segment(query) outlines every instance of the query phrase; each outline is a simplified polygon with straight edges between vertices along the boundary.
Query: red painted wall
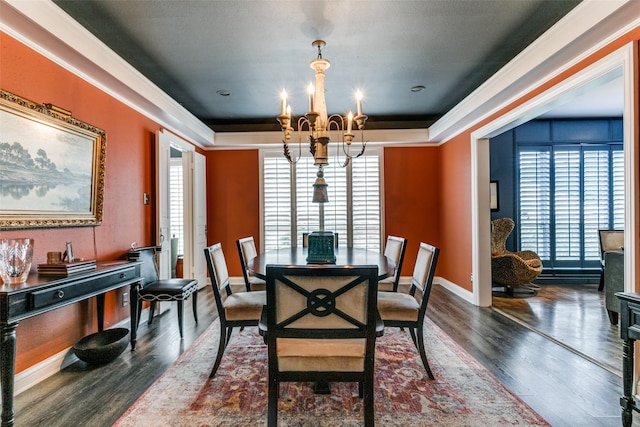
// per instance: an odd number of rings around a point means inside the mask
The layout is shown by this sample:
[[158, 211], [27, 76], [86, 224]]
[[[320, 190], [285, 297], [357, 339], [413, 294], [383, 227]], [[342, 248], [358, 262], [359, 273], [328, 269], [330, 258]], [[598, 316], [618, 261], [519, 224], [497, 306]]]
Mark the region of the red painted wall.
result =
[[243, 276], [236, 246], [236, 240], [245, 237], [254, 236], [256, 247], [260, 249], [260, 198], [259, 157], [258, 150], [238, 150], [228, 151], [214, 150], [206, 153], [207, 169], [207, 213], [208, 245], [221, 242], [230, 276]]
[[[106, 131], [107, 141], [106, 151], [103, 223], [99, 226], [56, 229], [34, 229], [0, 232], [1, 237], [31, 237], [35, 238], [34, 263], [46, 262], [47, 251], [64, 251], [65, 241], [72, 240], [75, 254], [86, 259], [109, 260], [121, 257], [133, 241], [141, 245], [151, 244], [154, 205], [142, 205], [142, 192], [152, 193], [153, 147], [155, 143], [155, 132], [160, 126], [23, 45], [4, 33], [0, 33], [0, 87], [35, 102], [49, 102], [71, 111], [74, 117]], [[76, 304], [20, 322], [17, 335], [17, 373], [70, 346], [82, 337], [98, 329], [95, 319], [95, 302], [92, 300]], [[129, 307], [120, 307], [120, 290], [107, 295], [105, 321], [107, 327], [129, 316]]]
[[408, 239], [408, 243], [401, 274], [408, 277], [412, 274], [420, 242], [425, 242], [437, 246], [441, 246], [440, 232], [440, 184], [439, 179], [441, 162], [440, 157], [441, 147], [408, 147], [385, 148], [384, 153], [384, 193], [385, 231], [386, 235], [395, 235], [404, 237]]

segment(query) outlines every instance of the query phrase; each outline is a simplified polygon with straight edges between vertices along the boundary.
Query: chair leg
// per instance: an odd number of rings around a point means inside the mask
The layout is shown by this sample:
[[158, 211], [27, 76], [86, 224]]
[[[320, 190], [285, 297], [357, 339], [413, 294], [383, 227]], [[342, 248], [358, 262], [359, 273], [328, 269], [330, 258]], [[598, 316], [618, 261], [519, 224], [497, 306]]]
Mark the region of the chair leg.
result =
[[230, 338], [232, 334], [233, 328], [227, 328], [227, 332], [226, 336], [225, 347], [226, 349], [226, 345], [228, 345]]
[[426, 356], [424, 344], [424, 334], [423, 327], [419, 326], [416, 332], [417, 338], [417, 344], [418, 342], [417, 348], [419, 352], [424, 366], [430, 379], [434, 380], [434, 376], [431, 370]]
[[184, 307], [183, 300], [178, 300], [177, 303], [178, 313], [179, 331], [181, 339], [183, 338], [183, 317]]
[[599, 284], [598, 291], [603, 291], [604, 287], [604, 271], [602, 268], [601, 272]]
[[193, 293], [192, 298], [192, 302], [193, 314], [196, 325], [198, 323], [197, 308], [197, 297], [198, 293], [197, 290]]
[[[219, 343], [218, 351], [214, 365], [210, 374], [209, 378], [214, 378], [220, 364], [224, 351], [226, 347], [226, 343], [227, 339], [226, 338], [228, 335], [226, 330], [226, 326], [221, 322], [220, 338]], [[227, 328], [230, 329], [232, 328]]]
[[151, 301], [150, 304], [149, 316], [148, 321], [148, 325], [151, 325], [153, 320], [154, 314], [155, 313], [156, 301]]
[[607, 310], [609, 319], [611, 324], [613, 325], [617, 325], [618, 323], [618, 313], [614, 311], [610, 310]]
[[268, 393], [268, 412], [267, 427], [277, 427], [278, 398], [279, 384], [275, 379], [269, 378]]
[[364, 419], [364, 423], [365, 427], [373, 427], [375, 424], [374, 401], [374, 385], [373, 374], [366, 376], [364, 383], [364, 396], [363, 401]]

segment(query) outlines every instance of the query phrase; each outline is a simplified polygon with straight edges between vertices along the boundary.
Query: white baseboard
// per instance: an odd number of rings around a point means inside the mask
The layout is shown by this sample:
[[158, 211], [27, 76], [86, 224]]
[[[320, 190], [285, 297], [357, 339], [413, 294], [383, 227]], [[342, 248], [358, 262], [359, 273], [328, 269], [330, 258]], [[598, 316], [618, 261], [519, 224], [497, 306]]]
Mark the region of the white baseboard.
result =
[[473, 292], [465, 289], [454, 283], [440, 277], [434, 277], [434, 284], [438, 284], [458, 296], [470, 303], [474, 304]]

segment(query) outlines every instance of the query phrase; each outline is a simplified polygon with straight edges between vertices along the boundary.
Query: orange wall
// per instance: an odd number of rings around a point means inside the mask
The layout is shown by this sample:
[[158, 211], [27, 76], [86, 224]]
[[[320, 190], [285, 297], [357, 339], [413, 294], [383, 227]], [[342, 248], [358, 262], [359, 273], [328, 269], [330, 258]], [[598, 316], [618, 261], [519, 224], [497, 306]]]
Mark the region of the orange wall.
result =
[[236, 246], [236, 240], [243, 237], [254, 236], [256, 247], [260, 249], [260, 198], [259, 159], [258, 150], [242, 150], [226, 151], [214, 150], [206, 153], [207, 169], [207, 213], [208, 245], [221, 242], [230, 276], [243, 276]]
[[440, 203], [440, 185], [439, 181], [440, 167], [440, 147], [384, 148], [384, 186], [385, 234], [401, 236], [409, 239], [401, 274], [407, 276], [412, 274], [420, 241], [437, 246], [441, 246], [439, 209]]
[[[75, 254], [86, 259], [109, 260], [121, 257], [133, 241], [141, 245], [151, 244], [154, 206], [142, 204], [142, 192], [152, 193], [152, 175], [154, 136], [160, 126], [23, 45], [4, 33], [0, 33], [0, 87], [35, 102], [49, 102], [71, 111], [74, 117], [106, 131], [107, 141], [106, 152], [103, 224], [97, 227], [81, 227], [57, 229], [34, 229], [0, 232], [1, 237], [31, 237], [35, 238], [34, 263], [46, 262], [47, 251], [63, 251], [66, 241], [72, 240]], [[95, 301], [86, 301], [20, 322], [17, 331], [17, 367], [18, 372], [72, 345], [80, 338], [98, 329], [95, 320]], [[129, 316], [129, 307], [120, 307], [121, 290], [108, 293], [106, 300], [105, 326], [109, 326]]]

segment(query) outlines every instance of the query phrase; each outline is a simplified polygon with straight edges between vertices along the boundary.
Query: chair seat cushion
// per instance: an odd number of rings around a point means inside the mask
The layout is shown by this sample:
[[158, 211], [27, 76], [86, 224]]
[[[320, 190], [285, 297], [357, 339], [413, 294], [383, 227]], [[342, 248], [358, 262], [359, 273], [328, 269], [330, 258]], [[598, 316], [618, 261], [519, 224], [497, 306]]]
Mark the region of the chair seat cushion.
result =
[[364, 360], [366, 339], [303, 339], [277, 338], [277, 347], [278, 362], [280, 371], [349, 372], [362, 372], [364, 368]]
[[249, 280], [250, 287], [251, 291], [261, 291], [266, 289], [266, 282], [263, 280], [259, 278], [255, 277], [250, 277]]
[[411, 321], [417, 321], [420, 306], [417, 300], [411, 295], [399, 292], [378, 292], [378, 311], [383, 321], [388, 320]]
[[147, 301], [159, 301], [184, 300], [198, 290], [198, 284], [197, 280], [187, 279], [177, 279], [165, 279], [156, 281], [151, 283], [139, 291], [140, 299]]
[[378, 290], [381, 291], [393, 291], [394, 280], [393, 277], [391, 277], [378, 281]]
[[235, 321], [240, 320], [256, 320], [260, 319], [261, 313], [264, 305], [266, 305], [266, 291], [256, 291], [254, 292], [240, 292], [230, 295], [223, 303], [227, 320]]

